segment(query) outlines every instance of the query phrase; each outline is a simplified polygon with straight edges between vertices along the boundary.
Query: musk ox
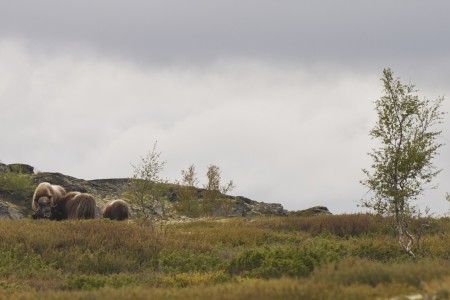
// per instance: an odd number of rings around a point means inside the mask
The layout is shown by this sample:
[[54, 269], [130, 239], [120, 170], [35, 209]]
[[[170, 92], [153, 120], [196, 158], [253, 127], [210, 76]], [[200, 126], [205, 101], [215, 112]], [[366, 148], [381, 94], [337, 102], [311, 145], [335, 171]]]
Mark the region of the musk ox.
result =
[[118, 199], [108, 202], [103, 212], [103, 216], [104, 218], [108, 218], [112, 220], [119, 220], [117, 221], [127, 220], [129, 217], [129, 207], [128, 203], [121, 199]]
[[51, 213], [51, 219], [55, 220], [76, 219], [94, 219], [95, 217], [96, 202], [94, 197], [90, 194], [77, 192], [69, 192], [57, 202], [52, 206]]
[[47, 182], [42, 182], [36, 187], [32, 200], [32, 205], [33, 215], [32, 215], [34, 219], [45, 218], [49, 219], [51, 216], [52, 207], [63, 198], [67, 194], [64, 188], [58, 185], [53, 185]]

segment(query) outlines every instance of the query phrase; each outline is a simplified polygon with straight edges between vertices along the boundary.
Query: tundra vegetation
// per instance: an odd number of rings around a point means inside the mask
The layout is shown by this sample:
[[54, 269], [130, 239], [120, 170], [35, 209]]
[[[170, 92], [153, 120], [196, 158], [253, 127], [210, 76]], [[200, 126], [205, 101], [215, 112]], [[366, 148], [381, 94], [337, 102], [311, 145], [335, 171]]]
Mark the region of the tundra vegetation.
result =
[[32, 196], [35, 187], [32, 183], [30, 174], [23, 173], [18, 170], [0, 170], [0, 185], [2, 193], [4, 197], [9, 199], [13, 199], [20, 202], [24, 206], [28, 207], [30, 209], [29, 205], [30, 199], [28, 198], [31, 193]]
[[[450, 218], [433, 218], [420, 244], [415, 250], [416, 258], [412, 258], [398, 246], [396, 232], [388, 224], [386, 217], [363, 214], [345, 215], [262, 217], [219, 219], [209, 218], [192, 220], [188, 222], [162, 222], [157, 226], [145, 226], [132, 222], [120, 222], [103, 219], [58, 222], [46, 220], [0, 220], [0, 299], [146, 299], [150, 297], [177, 299], [349, 299], [386, 298], [403, 295], [422, 294], [447, 300], [450, 292]], [[418, 219], [412, 222], [410, 230], [419, 230], [423, 220]]]

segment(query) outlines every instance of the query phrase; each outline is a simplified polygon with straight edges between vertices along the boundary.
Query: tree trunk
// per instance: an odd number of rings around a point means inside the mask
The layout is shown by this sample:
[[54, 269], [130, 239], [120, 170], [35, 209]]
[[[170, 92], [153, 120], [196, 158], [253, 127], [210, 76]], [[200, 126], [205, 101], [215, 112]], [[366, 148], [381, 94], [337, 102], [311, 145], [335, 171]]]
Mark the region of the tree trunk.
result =
[[[414, 238], [409, 232], [402, 222], [397, 221], [397, 229], [399, 238], [399, 242], [401, 246], [408, 255], [415, 258], [415, 255], [411, 248], [412, 248], [414, 240]], [[405, 235], [407, 240], [405, 242]]]

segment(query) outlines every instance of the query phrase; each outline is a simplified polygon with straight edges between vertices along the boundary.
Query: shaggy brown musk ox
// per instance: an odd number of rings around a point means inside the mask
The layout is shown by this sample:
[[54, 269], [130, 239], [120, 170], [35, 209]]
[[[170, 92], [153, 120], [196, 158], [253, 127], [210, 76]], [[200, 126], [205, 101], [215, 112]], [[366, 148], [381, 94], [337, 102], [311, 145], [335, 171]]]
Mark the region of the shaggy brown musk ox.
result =
[[52, 207], [62, 199], [66, 194], [66, 192], [64, 188], [58, 185], [53, 185], [47, 182], [41, 182], [36, 188], [33, 196], [31, 206], [32, 204], [33, 215], [31, 216], [35, 219], [45, 218], [49, 219], [51, 216]]
[[108, 218], [112, 220], [119, 220], [117, 221], [127, 220], [129, 217], [129, 207], [128, 203], [121, 199], [118, 199], [108, 202], [103, 212], [103, 216], [104, 218]]
[[51, 215], [51, 219], [55, 220], [76, 219], [95, 219], [95, 214], [96, 202], [94, 197], [90, 194], [77, 192], [69, 192], [62, 198], [56, 203], [52, 206]]

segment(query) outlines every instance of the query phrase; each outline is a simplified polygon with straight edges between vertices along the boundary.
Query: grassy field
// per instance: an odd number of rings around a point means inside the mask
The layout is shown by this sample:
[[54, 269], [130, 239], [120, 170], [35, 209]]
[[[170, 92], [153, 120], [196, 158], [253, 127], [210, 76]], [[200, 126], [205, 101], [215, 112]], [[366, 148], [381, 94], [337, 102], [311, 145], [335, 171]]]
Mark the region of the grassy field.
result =
[[145, 226], [129, 223], [100, 220], [55, 222], [43, 220], [0, 221], [0, 299], [244, 299], [386, 299], [420, 294], [440, 299], [450, 299], [450, 218], [432, 219], [430, 225], [422, 237], [420, 247], [416, 247], [417, 259], [413, 260], [401, 251], [387, 220], [369, 215], [351, 215], [304, 217], [299, 216], [194, 220], [190, 222], [159, 223], [155, 226]]

